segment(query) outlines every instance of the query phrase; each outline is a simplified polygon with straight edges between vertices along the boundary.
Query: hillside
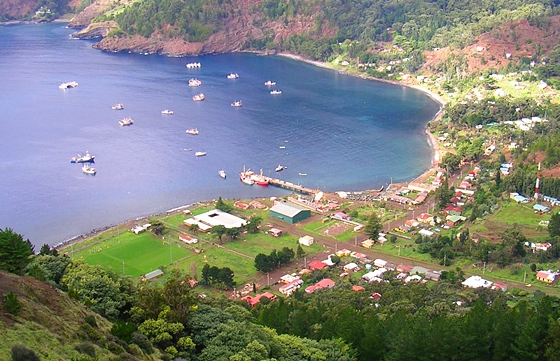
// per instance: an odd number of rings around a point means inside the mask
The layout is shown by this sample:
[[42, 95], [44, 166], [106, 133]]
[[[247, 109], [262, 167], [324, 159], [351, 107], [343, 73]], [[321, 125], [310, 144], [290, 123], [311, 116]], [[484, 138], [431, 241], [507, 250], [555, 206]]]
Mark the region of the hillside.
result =
[[13, 20], [18, 20], [23, 18], [27, 15], [31, 15], [38, 6], [41, 0], [2, 0], [0, 3], [0, 19]]
[[[17, 316], [8, 313], [4, 308], [0, 308], [0, 329], [3, 336], [0, 351], [0, 360], [9, 360], [12, 346], [22, 345], [32, 350], [43, 360], [69, 360], [73, 357], [80, 357], [80, 352], [76, 351], [75, 347], [87, 350], [93, 349], [99, 359], [111, 360], [114, 354], [107, 349], [112, 349], [115, 354], [124, 352], [124, 350], [110, 333], [111, 323], [100, 316], [90, 311], [84, 306], [49, 284], [42, 282], [30, 277], [21, 277], [0, 271], [0, 293], [1, 299], [10, 292], [14, 293], [22, 306]], [[137, 349], [136, 357], [130, 359], [151, 359], [143, 356], [141, 351]]]

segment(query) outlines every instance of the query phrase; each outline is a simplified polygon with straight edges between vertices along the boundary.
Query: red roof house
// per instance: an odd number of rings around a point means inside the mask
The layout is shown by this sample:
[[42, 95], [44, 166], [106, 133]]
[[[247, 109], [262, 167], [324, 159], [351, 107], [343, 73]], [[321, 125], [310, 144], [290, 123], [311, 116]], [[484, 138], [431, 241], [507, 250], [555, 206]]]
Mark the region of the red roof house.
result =
[[335, 282], [329, 279], [323, 279], [314, 285], [307, 287], [305, 290], [306, 293], [312, 293], [316, 290], [326, 288], [330, 288], [334, 286], [335, 284]]
[[357, 285], [353, 285], [355, 286], [352, 286], [352, 291], [358, 292], [361, 291], [365, 290], [365, 288], [361, 286]]
[[259, 294], [253, 297], [249, 295], [242, 298], [242, 300], [246, 301], [253, 307], [255, 307], [259, 302], [260, 304], [260, 299], [264, 297], [270, 300], [273, 300], [277, 298], [277, 296], [271, 293], [267, 292], [264, 293], [260, 294]]
[[314, 270], [321, 270], [328, 266], [324, 263], [321, 261], [315, 260], [309, 263], [309, 269]]

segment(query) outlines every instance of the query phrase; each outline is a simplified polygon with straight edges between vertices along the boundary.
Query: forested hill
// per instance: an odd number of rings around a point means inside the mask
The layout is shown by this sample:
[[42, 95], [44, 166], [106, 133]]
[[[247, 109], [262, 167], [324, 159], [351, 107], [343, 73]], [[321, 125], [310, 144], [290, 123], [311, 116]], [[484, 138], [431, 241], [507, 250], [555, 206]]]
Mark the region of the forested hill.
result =
[[[123, 1], [112, 2], [85, 17], [78, 16], [72, 24], [83, 27], [93, 20], [95, 29], [94, 36], [108, 36], [98, 45], [101, 49], [144, 51], [180, 55], [249, 50], [280, 50], [299, 54], [312, 59], [327, 61], [339, 52], [339, 43], [346, 40], [357, 41], [361, 44], [356, 51], [367, 58], [380, 42], [392, 42], [400, 46], [407, 55], [417, 58], [416, 62], [422, 62], [422, 51], [451, 46], [459, 49], [472, 44], [479, 35], [490, 32], [501, 25], [521, 19], [527, 19], [531, 25], [546, 30], [551, 24], [549, 17], [558, 14], [558, 1], [540, 0], [489, 1], [485, 0], [460, 1], [444, 0], [433, 1], [425, 0], [400, 1], [362, 0], [343, 1], [339, 0], [227, 0], [146, 0], [127, 3]], [[148, 47], [140, 40], [150, 38], [153, 47]]]

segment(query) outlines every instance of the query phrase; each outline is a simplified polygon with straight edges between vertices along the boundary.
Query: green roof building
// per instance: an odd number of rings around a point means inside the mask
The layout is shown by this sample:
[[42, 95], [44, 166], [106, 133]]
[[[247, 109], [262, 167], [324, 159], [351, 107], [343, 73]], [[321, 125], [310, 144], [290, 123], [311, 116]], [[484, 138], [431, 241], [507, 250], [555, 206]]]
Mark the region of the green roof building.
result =
[[275, 218], [282, 220], [288, 223], [293, 224], [304, 220], [311, 217], [311, 211], [309, 210], [294, 204], [283, 202], [281, 202], [274, 205], [270, 210], [270, 215]]

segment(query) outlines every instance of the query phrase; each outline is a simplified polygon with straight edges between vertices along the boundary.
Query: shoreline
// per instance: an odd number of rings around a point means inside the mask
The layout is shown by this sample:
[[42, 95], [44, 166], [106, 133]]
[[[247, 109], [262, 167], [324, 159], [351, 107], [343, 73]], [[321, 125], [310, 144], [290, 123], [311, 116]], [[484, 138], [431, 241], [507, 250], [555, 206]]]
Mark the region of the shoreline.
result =
[[[437, 166], [441, 160], [441, 155], [439, 147], [439, 143], [435, 135], [430, 132], [427, 126], [429, 122], [440, 119], [443, 115], [443, 107], [446, 103], [440, 96], [423, 87], [416, 85], [403, 84], [397, 81], [382, 79], [360, 74], [354, 74], [340, 70], [322, 62], [310, 60], [297, 55], [286, 53], [277, 53], [273, 55], [282, 56], [297, 61], [299, 61], [322, 68], [340, 72], [345, 75], [357, 77], [367, 80], [371, 80], [412, 88], [421, 91], [439, 104], [440, 108], [433, 118], [426, 123], [424, 132], [427, 136], [427, 141], [432, 151], [432, 165], [418, 176], [406, 183], [411, 183], [423, 178], [436, 170]], [[186, 205], [179, 206], [165, 212], [144, 217], [136, 217], [118, 224], [108, 225], [99, 229], [94, 229], [89, 232], [77, 235], [53, 245], [52, 248], [60, 251], [107, 231], [139, 219], [164, 215], [176, 210], [184, 209], [197, 204], [208, 202], [208, 200], [200, 200], [200, 201]]]

